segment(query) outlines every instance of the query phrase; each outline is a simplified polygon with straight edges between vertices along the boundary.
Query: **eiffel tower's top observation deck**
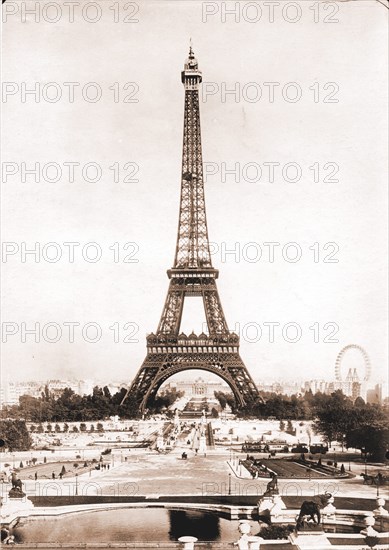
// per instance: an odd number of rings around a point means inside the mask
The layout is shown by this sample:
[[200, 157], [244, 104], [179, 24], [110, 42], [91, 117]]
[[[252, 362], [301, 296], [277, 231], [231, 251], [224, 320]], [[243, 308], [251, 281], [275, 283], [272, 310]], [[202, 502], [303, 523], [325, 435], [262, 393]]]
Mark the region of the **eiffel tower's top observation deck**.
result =
[[202, 72], [198, 68], [198, 63], [195, 57], [192, 48], [190, 46], [189, 55], [184, 65], [184, 69], [181, 73], [181, 79], [186, 89], [198, 89], [199, 84], [202, 82]]

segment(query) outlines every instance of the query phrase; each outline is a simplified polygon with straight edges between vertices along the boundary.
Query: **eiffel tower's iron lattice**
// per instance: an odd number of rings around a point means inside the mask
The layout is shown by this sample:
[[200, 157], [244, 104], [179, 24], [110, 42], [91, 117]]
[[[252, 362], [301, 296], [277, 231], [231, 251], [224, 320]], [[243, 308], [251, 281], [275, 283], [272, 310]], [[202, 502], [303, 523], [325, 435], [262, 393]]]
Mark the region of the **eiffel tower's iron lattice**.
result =
[[[216, 283], [218, 272], [212, 265], [209, 245], [204, 194], [202, 153], [199, 104], [199, 86], [202, 80], [202, 75], [191, 47], [181, 76], [185, 89], [185, 104], [180, 207], [177, 242], [174, 265], [167, 273], [170, 280], [167, 296], [157, 331], [147, 336], [147, 356], [130, 386], [124, 399], [130, 395], [138, 402], [140, 411], [144, 410], [149, 402], [154, 399], [160, 386], [172, 375], [188, 369], [202, 369], [218, 375], [229, 385], [239, 406], [244, 406], [247, 402], [258, 398], [258, 391], [239, 354], [239, 336], [229, 331], [219, 296]], [[208, 333], [186, 335], [180, 332], [184, 301], [186, 296], [195, 296], [202, 297], [208, 329]]]

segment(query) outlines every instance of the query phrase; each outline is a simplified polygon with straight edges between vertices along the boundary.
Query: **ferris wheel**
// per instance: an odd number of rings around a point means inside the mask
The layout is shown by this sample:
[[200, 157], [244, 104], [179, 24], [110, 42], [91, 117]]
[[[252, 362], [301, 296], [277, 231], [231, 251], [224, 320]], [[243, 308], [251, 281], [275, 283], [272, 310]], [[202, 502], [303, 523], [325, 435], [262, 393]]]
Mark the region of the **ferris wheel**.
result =
[[365, 382], [369, 380], [371, 373], [371, 366], [369, 357], [365, 349], [358, 345], [354, 344], [351, 344], [344, 347], [339, 353], [336, 360], [335, 369], [335, 374], [336, 380], [341, 381], [342, 379], [342, 371], [341, 373], [342, 360], [347, 352], [351, 349], [355, 349], [359, 351], [363, 359], [364, 363], [365, 374], [363, 379]]

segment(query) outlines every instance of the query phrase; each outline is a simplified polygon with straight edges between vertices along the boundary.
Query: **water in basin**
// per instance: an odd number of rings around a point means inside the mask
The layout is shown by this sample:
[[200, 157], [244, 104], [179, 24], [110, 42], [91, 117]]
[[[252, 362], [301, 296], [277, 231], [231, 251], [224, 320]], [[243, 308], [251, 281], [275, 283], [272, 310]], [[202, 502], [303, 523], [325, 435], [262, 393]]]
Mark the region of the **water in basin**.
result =
[[[80, 512], [57, 517], [53, 517], [22, 519], [13, 530], [16, 542], [70, 542], [136, 542], [175, 541], [180, 537], [186, 535], [197, 537], [199, 541], [210, 541], [233, 542], [239, 538], [238, 527], [238, 521], [231, 521], [220, 516], [215, 513], [186, 510], [169, 510], [162, 508], [121, 508], [112, 510]], [[361, 527], [325, 525], [325, 531], [329, 533], [346, 533], [359, 532]], [[260, 529], [257, 522], [251, 520], [252, 534], [258, 534]]]
[[159, 509], [152, 508], [148, 509], [125, 508], [106, 511], [101, 511], [71, 514], [64, 516], [21, 520], [13, 531], [17, 542], [126, 542], [141, 541], [145, 542], [162, 541], [175, 541], [181, 536], [187, 535], [196, 536], [199, 540], [218, 541], [234, 541], [238, 534], [238, 522], [233, 522], [219, 517], [215, 514], [202, 512]]

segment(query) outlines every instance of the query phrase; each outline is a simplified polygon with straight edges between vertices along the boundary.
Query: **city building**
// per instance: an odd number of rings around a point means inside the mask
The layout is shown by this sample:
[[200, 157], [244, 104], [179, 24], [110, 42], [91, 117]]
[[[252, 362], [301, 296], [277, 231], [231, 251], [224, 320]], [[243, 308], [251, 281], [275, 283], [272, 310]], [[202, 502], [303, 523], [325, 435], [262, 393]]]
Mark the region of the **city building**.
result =
[[180, 380], [168, 383], [162, 386], [160, 390], [169, 389], [176, 389], [177, 391], [184, 392], [187, 397], [204, 397], [213, 398], [215, 391], [221, 391], [225, 393], [231, 393], [231, 390], [228, 385], [221, 380], [217, 381], [204, 380], [201, 376], [191, 381]]
[[261, 391], [292, 396], [290, 395], [300, 394], [302, 391], [302, 385], [300, 382], [292, 381], [287, 381], [281, 380], [279, 381], [257, 381], [257, 387], [259, 391]]
[[367, 403], [374, 404], [381, 404], [383, 400], [383, 391], [382, 384], [377, 384], [373, 387], [375, 388], [369, 389], [367, 390], [366, 399]]

